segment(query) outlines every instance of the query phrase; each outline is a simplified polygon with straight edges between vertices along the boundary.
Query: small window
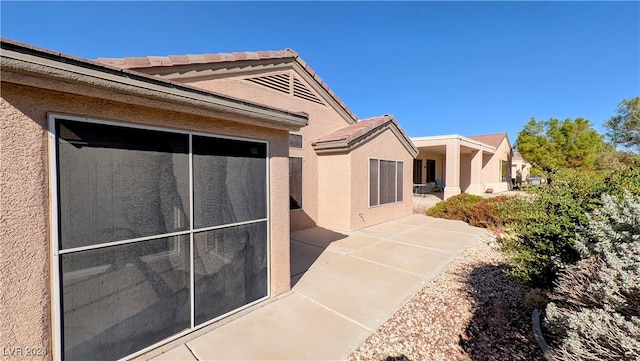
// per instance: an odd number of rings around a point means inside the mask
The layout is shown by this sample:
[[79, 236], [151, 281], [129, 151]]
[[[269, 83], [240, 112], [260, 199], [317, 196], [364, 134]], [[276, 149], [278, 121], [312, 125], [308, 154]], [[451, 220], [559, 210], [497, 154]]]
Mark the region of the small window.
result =
[[391, 161], [375, 159], [369, 159], [369, 203], [370, 207], [386, 204], [399, 202], [403, 201], [403, 162], [397, 161]]
[[298, 157], [290, 157], [290, 210], [302, 209], [302, 158]]
[[290, 133], [288, 142], [290, 148], [294, 148], [301, 149], [303, 148], [303, 139], [302, 135], [298, 134], [294, 134]]

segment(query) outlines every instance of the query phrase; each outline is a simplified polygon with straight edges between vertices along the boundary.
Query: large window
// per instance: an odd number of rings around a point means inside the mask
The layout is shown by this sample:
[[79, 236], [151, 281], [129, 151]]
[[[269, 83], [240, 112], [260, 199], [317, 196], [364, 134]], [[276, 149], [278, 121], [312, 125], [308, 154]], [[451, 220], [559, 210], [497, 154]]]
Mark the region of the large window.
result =
[[121, 126], [112, 123], [52, 117], [51, 124], [55, 153], [53, 169], [57, 222], [53, 241], [54, 261], [58, 268], [56, 304], [61, 338], [56, 341], [64, 360], [106, 360], [126, 357], [170, 337], [202, 326], [217, 318], [268, 296], [267, 143], [263, 142]]
[[403, 201], [403, 162], [399, 161], [393, 161], [374, 159], [369, 159], [369, 204], [371, 207], [390, 203], [394, 203]]
[[303, 184], [302, 180], [303, 168], [303, 162], [302, 158], [298, 157], [290, 157], [289, 159], [290, 183], [289, 181], [290, 191], [290, 210], [302, 209], [303, 204], [302, 201], [302, 190]]
[[501, 181], [504, 182], [510, 182], [511, 178], [510, 170], [508, 161], [504, 160], [501, 160]]

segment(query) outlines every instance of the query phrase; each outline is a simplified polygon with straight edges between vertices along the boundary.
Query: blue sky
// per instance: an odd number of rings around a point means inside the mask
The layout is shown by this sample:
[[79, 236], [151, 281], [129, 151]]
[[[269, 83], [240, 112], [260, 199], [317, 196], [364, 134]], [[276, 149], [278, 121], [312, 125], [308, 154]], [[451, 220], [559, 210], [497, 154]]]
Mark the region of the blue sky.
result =
[[532, 116], [538, 119], [583, 117], [589, 119], [598, 131], [603, 132], [602, 123], [615, 113], [616, 106], [623, 99], [640, 95], [640, 2], [150, 2], [1, 2], [1, 36], [11, 39], [85, 58], [214, 53], [219, 52], [294, 49], [361, 119], [387, 113], [394, 114], [409, 136], [452, 134], [472, 135], [507, 131], [513, 143], [518, 132]]

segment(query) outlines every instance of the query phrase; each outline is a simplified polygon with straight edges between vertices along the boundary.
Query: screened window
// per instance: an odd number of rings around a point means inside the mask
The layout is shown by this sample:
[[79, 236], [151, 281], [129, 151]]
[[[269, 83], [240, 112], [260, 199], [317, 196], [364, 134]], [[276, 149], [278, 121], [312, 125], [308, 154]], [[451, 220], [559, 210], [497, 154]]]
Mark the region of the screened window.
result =
[[299, 134], [295, 134], [289, 133], [289, 140], [288, 140], [290, 149], [291, 148], [295, 148], [302, 149], [303, 147], [303, 136]]
[[128, 127], [52, 118], [55, 143], [58, 220], [54, 251], [59, 267], [58, 275], [61, 322], [61, 339], [57, 342], [65, 360], [106, 360], [123, 358], [183, 331], [194, 329], [268, 295], [267, 257], [267, 144], [263, 142]]
[[369, 205], [374, 206], [399, 202], [403, 201], [403, 162], [397, 161], [391, 161], [375, 159], [369, 159]]
[[289, 185], [290, 189], [290, 210], [302, 209], [302, 167], [303, 163], [302, 158], [298, 157], [289, 157], [290, 173], [290, 181]]

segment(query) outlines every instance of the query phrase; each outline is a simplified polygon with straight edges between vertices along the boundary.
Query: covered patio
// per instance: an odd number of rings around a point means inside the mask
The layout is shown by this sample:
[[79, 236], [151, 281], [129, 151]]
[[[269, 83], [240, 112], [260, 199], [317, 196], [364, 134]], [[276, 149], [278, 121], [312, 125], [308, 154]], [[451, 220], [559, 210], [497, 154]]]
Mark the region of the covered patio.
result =
[[489, 165], [491, 158], [497, 153], [497, 148], [464, 136], [455, 134], [451, 135], [434, 136], [411, 138], [419, 153], [414, 162], [414, 188], [423, 185], [437, 184], [442, 184], [445, 199], [460, 193], [481, 194], [485, 192], [486, 186], [483, 177], [483, 170]]

